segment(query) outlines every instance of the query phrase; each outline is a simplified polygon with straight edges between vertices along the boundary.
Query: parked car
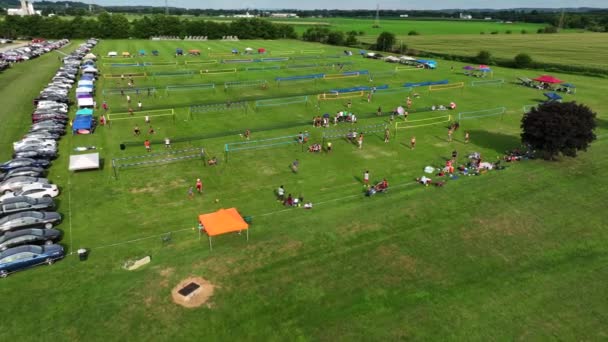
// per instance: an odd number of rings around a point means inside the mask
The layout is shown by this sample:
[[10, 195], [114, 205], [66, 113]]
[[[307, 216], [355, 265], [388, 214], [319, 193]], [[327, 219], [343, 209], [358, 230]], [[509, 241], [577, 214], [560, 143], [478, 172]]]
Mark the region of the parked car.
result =
[[20, 246], [8, 249], [0, 254], [0, 277], [5, 278], [11, 273], [45, 263], [51, 265], [55, 261], [64, 257], [65, 253], [64, 248], [58, 244], [52, 244], [43, 246], [29, 245]]
[[28, 166], [47, 168], [50, 166], [50, 161], [42, 159], [20, 158], [16, 158], [0, 164], [0, 170], [5, 171], [9, 171], [18, 168]]
[[28, 185], [23, 186], [21, 190], [16, 192], [10, 192], [0, 196], [0, 201], [10, 198], [18, 196], [26, 196], [34, 198], [45, 198], [43, 197], [53, 198], [59, 195], [59, 191], [58, 187], [54, 184], [33, 183]]
[[27, 133], [24, 137], [24, 138], [28, 137], [29, 138], [51, 139], [55, 140], [58, 140], [62, 137], [58, 134], [55, 134], [50, 132], [38, 131], [39, 132], [35, 132]]
[[55, 148], [45, 146], [41, 147], [32, 146], [27, 149], [22, 150], [13, 154], [13, 158], [34, 158], [51, 159], [55, 159], [57, 156], [57, 149]]
[[16, 230], [28, 227], [39, 226], [43, 226], [48, 229], [59, 223], [61, 220], [60, 213], [54, 212], [26, 211], [24, 212], [20, 212], [6, 216], [0, 219], [0, 232]]
[[45, 173], [45, 169], [37, 167], [21, 167], [19, 168], [13, 169], [4, 174], [4, 179], [7, 179], [20, 176], [38, 177], [42, 177]]
[[26, 244], [42, 244], [49, 245], [60, 240], [62, 236], [61, 231], [56, 229], [32, 228], [24, 229], [12, 232], [7, 232], [3, 235], [0, 236], [0, 252], [10, 248]]
[[17, 197], [8, 198], [4, 200], [0, 201], [0, 216], [4, 215], [8, 215], [13, 213], [31, 210], [36, 210], [49, 211], [55, 209], [55, 204], [53, 199], [48, 197], [40, 198], [34, 198], [26, 196], [15, 196]]
[[24, 138], [21, 140], [17, 141], [13, 143], [13, 147], [16, 152], [18, 150], [29, 145], [51, 146], [55, 147], [58, 143], [54, 140], [48, 139], [25, 138]]
[[0, 183], [0, 193], [4, 194], [8, 192], [13, 192], [21, 190], [23, 186], [34, 183], [38, 183], [47, 184], [49, 183], [48, 179], [44, 178], [31, 177], [25, 176], [18, 176], [7, 179]]

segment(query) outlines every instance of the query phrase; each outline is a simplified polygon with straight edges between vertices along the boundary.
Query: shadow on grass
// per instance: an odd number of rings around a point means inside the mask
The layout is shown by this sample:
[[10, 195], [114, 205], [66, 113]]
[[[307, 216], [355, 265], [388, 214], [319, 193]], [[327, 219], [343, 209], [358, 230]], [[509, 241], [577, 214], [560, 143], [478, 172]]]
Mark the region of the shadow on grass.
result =
[[518, 136], [508, 135], [501, 133], [497, 133], [480, 130], [470, 130], [471, 141], [476, 145], [489, 149], [493, 150], [498, 153], [501, 154], [505, 153], [505, 151], [521, 146], [521, 142]]

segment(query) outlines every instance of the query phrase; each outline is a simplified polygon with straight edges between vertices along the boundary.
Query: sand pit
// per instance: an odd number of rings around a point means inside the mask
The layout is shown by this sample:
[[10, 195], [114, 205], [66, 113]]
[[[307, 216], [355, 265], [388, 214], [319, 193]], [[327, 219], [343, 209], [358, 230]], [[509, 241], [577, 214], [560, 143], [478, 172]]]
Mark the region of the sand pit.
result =
[[198, 307], [206, 303], [213, 294], [214, 289], [214, 285], [200, 277], [188, 277], [175, 286], [172, 291], [172, 297], [174, 302], [185, 307], [190, 308]]

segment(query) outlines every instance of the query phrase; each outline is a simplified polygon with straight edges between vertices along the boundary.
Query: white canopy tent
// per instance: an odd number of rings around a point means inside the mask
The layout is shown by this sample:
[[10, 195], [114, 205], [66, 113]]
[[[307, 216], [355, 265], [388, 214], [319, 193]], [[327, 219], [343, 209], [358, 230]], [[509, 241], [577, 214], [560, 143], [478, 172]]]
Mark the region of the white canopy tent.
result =
[[70, 155], [69, 171], [74, 171], [94, 169], [100, 169], [99, 153], [90, 153], [88, 154], [74, 155]]
[[115, 51], [112, 51], [108, 52], [107, 56], [110, 57], [114, 57], [118, 56], [118, 53]]
[[94, 106], [94, 100], [91, 96], [90, 98], [78, 98], [78, 107], [81, 108], [93, 108]]
[[94, 54], [90, 53], [87, 54], [83, 57], [86, 59], [90, 59], [95, 60], [97, 58]]

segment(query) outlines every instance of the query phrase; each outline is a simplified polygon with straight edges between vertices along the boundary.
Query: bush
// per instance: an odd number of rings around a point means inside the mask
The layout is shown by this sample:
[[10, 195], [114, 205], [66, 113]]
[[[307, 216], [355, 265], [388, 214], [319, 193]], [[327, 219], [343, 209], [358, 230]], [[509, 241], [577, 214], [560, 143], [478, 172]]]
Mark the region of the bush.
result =
[[408, 36], [415, 36], [420, 35], [420, 33], [414, 30], [408, 32]]
[[496, 35], [500, 32], [496, 31], [492, 31], [491, 33], [492, 35]]
[[527, 34], [528, 33], [527, 30], [521, 30], [521, 34]]
[[475, 59], [477, 63], [482, 64], [491, 64], [492, 58], [490, 51], [482, 50], [477, 55]]
[[519, 68], [526, 68], [530, 66], [533, 62], [532, 58], [527, 54], [523, 53], [521, 53], [516, 56], [515, 55], [514, 62], [516, 67]]
[[539, 28], [537, 31], [538, 34], [540, 34], [544, 33], [544, 29], [543, 28]]
[[483, 31], [481, 31], [480, 34], [483, 35], [486, 33]]
[[543, 29], [542, 30], [543, 32], [541, 33], [557, 33], [558, 31], [557, 27], [553, 26], [547, 26]]
[[506, 30], [505, 33], [508, 34], [512, 34], [512, 31], [510, 30]]

